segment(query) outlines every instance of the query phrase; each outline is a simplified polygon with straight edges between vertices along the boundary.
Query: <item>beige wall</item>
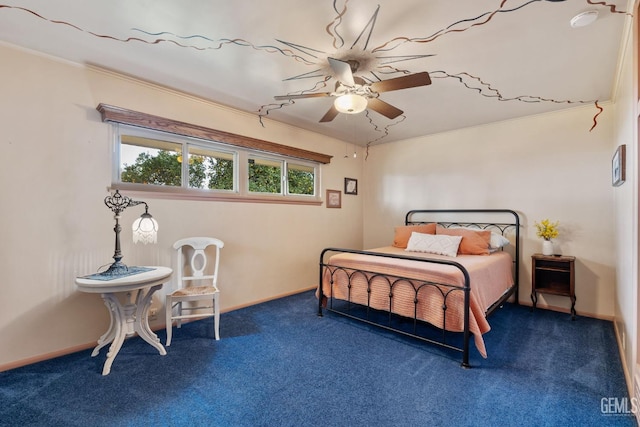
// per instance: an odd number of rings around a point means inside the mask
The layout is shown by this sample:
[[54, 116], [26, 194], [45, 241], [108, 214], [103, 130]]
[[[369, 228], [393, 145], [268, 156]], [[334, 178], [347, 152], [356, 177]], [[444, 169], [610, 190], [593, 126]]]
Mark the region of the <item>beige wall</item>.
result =
[[[531, 255], [542, 250], [542, 241], [536, 237], [534, 222], [546, 218], [560, 221], [560, 235], [556, 242], [557, 251], [576, 257], [576, 274], [577, 312], [613, 319], [616, 262], [610, 165], [612, 153], [612, 106], [605, 104], [605, 111], [599, 116], [597, 128], [589, 132], [596, 109], [592, 106], [575, 108], [553, 113], [460, 130], [396, 143], [372, 147], [365, 168], [365, 218], [364, 247], [375, 247], [392, 242], [393, 226], [401, 224], [407, 210], [425, 208], [508, 208], [519, 212], [523, 226], [521, 231], [522, 243], [520, 301], [530, 305], [531, 277]], [[539, 304], [569, 308], [569, 298], [541, 295]]]
[[611, 145], [611, 150], [615, 150], [618, 145], [625, 144], [627, 152], [627, 178], [625, 184], [614, 189], [614, 223], [615, 249], [618, 256], [617, 272], [616, 323], [619, 340], [622, 344], [627, 378], [633, 378], [633, 372], [637, 362], [638, 331], [637, 322], [638, 288], [637, 290], [638, 274], [638, 154], [636, 117], [637, 85], [637, 59], [634, 54], [638, 49], [634, 46], [632, 31], [624, 41], [624, 52], [620, 75], [616, 89], [617, 97], [614, 113], [614, 134]]
[[[335, 156], [330, 164], [322, 167], [322, 188], [342, 190], [344, 176], [361, 179], [363, 156], [344, 158], [345, 143], [267, 120], [263, 128], [255, 115], [239, 112], [195, 98], [115, 75], [0, 45], [0, 115], [2, 124], [0, 181], [3, 187], [1, 217], [3, 226], [2, 237], [0, 304], [0, 369], [50, 354], [92, 344], [108, 327], [108, 312], [98, 296], [83, 294], [75, 290], [74, 277], [94, 272], [101, 266], [111, 262], [114, 248], [113, 215], [103, 204], [111, 178], [111, 127], [101, 122], [95, 106], [104, 103]], [[362, 247], [362, 196], [343, 197], [341, 209], [327, 209], [323, 206], [312, 206], [167, 200], [144, 196], [160, 226], [158, 245], [133, 246], [129, 224], [142, 213], [131, 207], [123, 213], [123, 261], [130, 265], [171, 265], [173, 241], [191, 235], [211, 235], [226, 241], [221, 268], [222, 306], [225, 310], [311, 287], [317, 282], [318, 255], [323, 247], [334, 245]], [[159, 294], [153, 304], [161, 306]], [[311, 306], [309, 316], [316, 315]]]

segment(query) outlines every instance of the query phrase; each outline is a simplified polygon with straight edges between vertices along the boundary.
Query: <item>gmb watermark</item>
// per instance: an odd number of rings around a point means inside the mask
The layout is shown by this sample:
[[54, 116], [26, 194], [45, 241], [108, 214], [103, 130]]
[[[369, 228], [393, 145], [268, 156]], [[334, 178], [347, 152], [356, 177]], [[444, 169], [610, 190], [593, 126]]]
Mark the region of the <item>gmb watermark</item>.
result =
[[637, 398], [619, 397], [603, 397], [600, 401], [600, 410], [603, 415], [614, 416], [624, 416], [637, 414], [640, 409], [640, 403]]

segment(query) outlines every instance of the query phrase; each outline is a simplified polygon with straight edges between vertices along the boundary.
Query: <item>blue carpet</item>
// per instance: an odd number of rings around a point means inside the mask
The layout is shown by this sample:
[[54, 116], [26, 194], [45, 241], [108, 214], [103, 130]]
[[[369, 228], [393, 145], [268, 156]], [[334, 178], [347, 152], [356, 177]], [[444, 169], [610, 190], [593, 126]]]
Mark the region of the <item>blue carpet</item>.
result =
[[[314, 292], [307, 292], [221, 315], [221, 341], [213, 341], [213, 327], [209, 321], [194, 322], [174, 330], [174, 338], [166, 356], [160, 356], [156, 350], [138, 338], [127, 339], [113, 365], [111, 375], [101, 376], [107, 349], [91, 359], [89, 350], [0, 373], [0, 426], [438, 426], [634, 426], [634, 417], [601, 404], [623, 402], [628, 397], [611, 322], [580, 317], [571, 322], [569, 315], [507, 304], [489, 319], [493, 329], [484, 336], [490, 358], [482, 359], [473, 347], [471, 358], [472, 369], [460, 368], [460, 354], [331, 314], [317, 318]], [[164, 343], [164, 331], [158, 334]]]

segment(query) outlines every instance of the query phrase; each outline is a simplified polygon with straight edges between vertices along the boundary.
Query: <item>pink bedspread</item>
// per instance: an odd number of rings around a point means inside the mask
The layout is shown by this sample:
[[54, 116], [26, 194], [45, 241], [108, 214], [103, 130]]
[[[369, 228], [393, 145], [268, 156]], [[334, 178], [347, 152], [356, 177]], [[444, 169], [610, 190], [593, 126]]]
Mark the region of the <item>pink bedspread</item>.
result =
[[[419, 303], [415, 307], [414, 302], [416, 295], [413, 287], [423, 281], [464, 286], [464, 277], [460, 270], [453, 266], [358, 254], [341, 253], [331, 256], [328, 265], [345, 267], [349, 269], [374, 271], [382, 274], [371, 281], [371, 292], [369, 305], [373, 308], [392, 312], [410, 318], [414, 318], [414, 309], [417, 318], [440, 328], [456, 332], [462, 332], [464, 328], [464, 291], [452, 291], [446, 299], [447, 308], [445, 319], [442, 308], [444, 300], [443, 294], [450, 289], [445, 286], [424, 286], [418, 293]], [[491, 329], [485, 317], [487, 309], [505, 293], [514, 283], [512, 272], [512, 256], [506, 252], [500, 251], [490, 255], [460, 255], [455, 258], [431, 254], [410, 252], [390, 246], [369, 250], [373, 252], [378, 252], [429, 259], [444, 259], [454, 261], [464, 266], [469, 273], [471, 288], [469, 325], [476, 347], [482, 356], [486, 358], [487, 354], [482, 335]], [[330, 274], [326, 269], [323, 278], [323, 295], [345, 300], [348, 299], [347, 273], [337, 270], [334, 275], [333, 295], [331, 295]], [[363, 274], [357, 273], [351, 277], [351, 302], [367, 306], [367, 280]], [[389, 279], [393, 281], [398, 277], [417, 279], [412, 282], [406, 280], [398, 281], [393, 287], [392, 307], [389, 301]]]

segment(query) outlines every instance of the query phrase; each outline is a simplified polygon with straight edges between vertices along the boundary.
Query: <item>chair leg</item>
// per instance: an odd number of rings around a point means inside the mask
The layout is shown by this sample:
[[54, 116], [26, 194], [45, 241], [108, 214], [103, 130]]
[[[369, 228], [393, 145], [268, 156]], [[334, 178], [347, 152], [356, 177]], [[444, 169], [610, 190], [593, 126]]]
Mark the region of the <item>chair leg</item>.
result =
[[180, 300], [177, 304], [178, 310], [178, 316], [176, 323], [177, 328], [181, 328], [182, 324], [182, 318], [181, 318], [183, 314], [182, 307], [183, 302], [181, 301]]
[[219, 321], [220, 317], [219, 312], [219, 300], [217, 295], [214, 295], [214, 327], [215, 339], [218, 340], [220, 339], [219, 334]]
[[172, 307], [171, 298], [167, 296], [165, 304], [165, 311], [166, 333], [166, 347], [170, 346], [172, 337]]

